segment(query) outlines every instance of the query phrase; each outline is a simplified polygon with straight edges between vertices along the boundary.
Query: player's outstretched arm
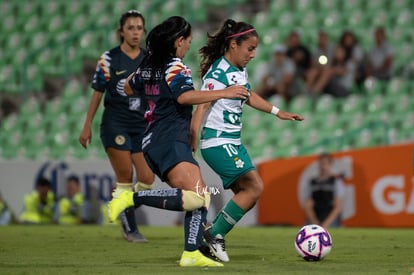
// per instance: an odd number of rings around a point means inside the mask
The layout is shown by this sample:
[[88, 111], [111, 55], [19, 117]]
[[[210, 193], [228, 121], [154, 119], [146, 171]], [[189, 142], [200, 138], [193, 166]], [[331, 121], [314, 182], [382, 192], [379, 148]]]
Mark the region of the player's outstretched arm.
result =
[[305, 118], [297, 114], [294, 114], [290, 113], [280, 110], [265, 100], [256, 93], [255, 92], [251, 92], [249, 99], [246, 103], [253, 108], [254, 108], [263, 112], [275, 114], [279, 119], [286, 120], [294, 120], [301, 121]]
[[192, 90], [185, 92], [178, 97], [177, 100], [178, 103], [184, 105], [193, 105], [211, 102], [223, 98], [234, 98], [247, 99], [249, 94], [247, 90], [244, 86], [238, 85], [234, 85], [222, 90], [214, 90], [206, 92], [207, 91]]

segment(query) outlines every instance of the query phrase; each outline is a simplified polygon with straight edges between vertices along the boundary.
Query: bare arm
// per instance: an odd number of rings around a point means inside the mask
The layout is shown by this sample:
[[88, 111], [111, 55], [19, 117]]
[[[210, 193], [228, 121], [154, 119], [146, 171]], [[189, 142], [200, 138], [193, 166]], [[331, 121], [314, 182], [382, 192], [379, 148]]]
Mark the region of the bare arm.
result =
[[[271, 113], [273, 106], [268, 102], [261, 97], [256, 93], [252, 92], [247, 103], [250, 106], [255, 109], [262, 111], [262, 112]], [[287, 120], [294, 120], [301, 121], [305, 118], [297, 114], [293, 114], [279, 110], [276, 116], [280, 119]]]
[[334, 202], [334, 206], [332, 210], [324, 221], [322, 221], [321, 226], [325, 228], [328, 228], [332, 223], [338, 217], [342, 211], [343, 205], [343, 199], [341, 198], [336, 198]]
[[94, 91], [91, 98], [88, 109], [86, 118], [85, 119], [83, 129], [79, 137], [79, 141], [81, 145], [85, 148], [87, 148], [87, 146], [91, 141], [92, 137], [91, 128], [92, 122], [99, 106], [103, 95], [103, 93], [96, 91]]
[[125, 81], [124, 92], [129, 96], [133, 95], [134, 93], [133, 89], [132, 88], [129, 83], [129, 82], [132, 78], [134, 74], [135, 73], [133, 73], [128, 76], [128, 77]]
[[382, 71], [386, 71], [392, 66], [393, 60], [393, 56], [391, 55], [389, 55], [385, 60], [381, 68]]
[[309, 199], [305, 202], [304, 206], [305, 214], [308, 221], [313, 224], [320, 224], [320, 222], [317, 218], [315, 212], [313, 208], [314, 206], [314, 201], [311, 199]]
[[185, 92], [178, 97], [177, 100], [178, 103], [184, 105], [193, 105], [211, 102], [223, 98], [234, 98], [247, 99], [248, 95], [248, 92], [244, 86], [238, 85], [234, 85], [222, 90], [217, 90], [206, 92], [205, 91], [193, 90]]
[[203, 104], [197, 105], [197, 107], [194, 113], [193, 114], [191, 122], [190, 138], [191, 142], [190, 140], [191, 147], [194, 153], [197, 150], [198, 146], [199, 135], [200, 127], [202, 123], [204, 116], [209, 107], [211, 103], [205, 103]]

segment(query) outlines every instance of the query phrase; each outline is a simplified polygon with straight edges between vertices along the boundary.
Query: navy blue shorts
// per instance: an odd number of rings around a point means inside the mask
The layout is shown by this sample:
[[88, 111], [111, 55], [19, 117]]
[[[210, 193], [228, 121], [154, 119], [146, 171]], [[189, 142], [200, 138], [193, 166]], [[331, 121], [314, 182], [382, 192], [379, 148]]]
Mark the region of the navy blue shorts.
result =
[[131, 125], [131, 129], [127, 129], [124, 127], [112, 127], [108, 125], [101, 125], [100, 134], [102, 143], [105, 149], [109, 147], [125, 151], [129, 151], [133, 153], [142, 152], [142, 143], [143, 135], [145, 128], [140, 129], [139, 127], [135, 127]]
[[189, 162], [194, 164], [198, 166], [198, 162], [194, 159], [190, 145], [182, 142], [175, 141], [168, 143], [162, 144], [144, 151], [144, 156], [148, 165], [155, 174], [163, 181], [168, 181], [167, 175], [170, 170], [176, 165], [181, 162]]

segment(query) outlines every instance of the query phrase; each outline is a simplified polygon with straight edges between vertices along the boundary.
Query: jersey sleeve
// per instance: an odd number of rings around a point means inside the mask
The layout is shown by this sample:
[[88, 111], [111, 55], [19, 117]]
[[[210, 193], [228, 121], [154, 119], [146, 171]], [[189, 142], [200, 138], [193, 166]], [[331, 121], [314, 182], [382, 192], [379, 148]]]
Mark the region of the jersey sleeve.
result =
[[111, 59], [108, 51], [101, 55], [101, 56], [98, 61], [95, 73], [93, 77], [93, 79], [91, 87], [96, 91], [100, 92], [104, 92], [110, 80], [110, 65]]
[[208, 72], [203, 79], [202, 87], [201, 90], [218, 90], [223, 89], [229, 86], [227, 80], [226, 76], [224, 71], [220, 69], [216, 69]]
[[227, 86], [223, 83], [213, 78], [204, 78], [203, 81], [201, 90], [207, 90], [205, 91], [212, 90], [219, 90], [227, 88], [225, 87]]
[[194, 90], [193, 82], [192, 79], [191, 70], [179, 60], [175, 60], [170, 63], [167, 67], [165, 74], [165, 78], [167, 83], [171, 90], [174, 98], [176, 99], [183, 93], [190, 90]]

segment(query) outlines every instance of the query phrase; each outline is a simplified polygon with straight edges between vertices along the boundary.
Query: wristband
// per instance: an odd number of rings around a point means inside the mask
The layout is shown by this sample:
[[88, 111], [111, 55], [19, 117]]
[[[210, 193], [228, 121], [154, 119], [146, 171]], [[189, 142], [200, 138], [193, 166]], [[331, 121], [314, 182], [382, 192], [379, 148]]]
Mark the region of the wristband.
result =
[[277, 115], [280, 109], [274, 106], [272, 106], [272, 108], [270, 112], [272, 114]]

